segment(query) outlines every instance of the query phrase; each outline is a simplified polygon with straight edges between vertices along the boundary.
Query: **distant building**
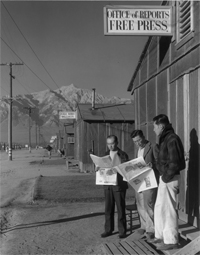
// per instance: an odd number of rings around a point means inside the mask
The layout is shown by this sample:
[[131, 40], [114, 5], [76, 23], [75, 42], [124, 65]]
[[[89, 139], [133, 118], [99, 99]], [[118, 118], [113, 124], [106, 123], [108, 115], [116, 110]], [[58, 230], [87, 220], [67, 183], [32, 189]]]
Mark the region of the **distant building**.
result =
[[69, 158], [74, 158], [74, 145], [75, 141], [74, 132], [74, 125], [72, 124], [64, 124], [65, 126], [65, 143], [64, 147], [65, 151], [65, 156]]
[[134, 154], [132, 141], [130, 137], [130, 133], [134, 128], [134, 108], [132, 104], [122, 105], [103, 105], [98, 104], [93, 108], [91, 104], [79, 104], [77, 110], [77, 121], [74, 126], [75, 130], [75, 146], [74, 155], [75, 159], [79, 161], [79, 164], [81, 172], [86, 171], [94, 171], [94, 166], [90, 157], [90, 152], [98, 156], [104, 156], [107, 149], [106, 142], [107, 136], [112, 134], [117, 136], [119, 140], [119, 147], [123, 150], [132, 158]]

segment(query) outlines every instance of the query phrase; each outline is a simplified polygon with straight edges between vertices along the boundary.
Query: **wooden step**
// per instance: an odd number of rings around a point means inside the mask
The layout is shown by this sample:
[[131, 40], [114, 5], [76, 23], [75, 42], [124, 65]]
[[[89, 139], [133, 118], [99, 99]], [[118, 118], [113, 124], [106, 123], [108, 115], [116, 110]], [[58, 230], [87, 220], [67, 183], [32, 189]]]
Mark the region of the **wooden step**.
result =
[[200, 253], [200, 236], [199, 236], [192, 241], [185, 245], [184, 247], [177, 249], [167, 251], [163, 251], [164, 254], [169, 255], [194, 255], [198, 253], [199, 251]]
[[102, 250], [105, 255], [159, 255], [164, 253], [156, 251], [156, 247], [155, 249], [150, 246], [145, 240], [141, 239], [140, 240], [134, 241], [127, 241], [125, 240], [117, 242], [104, 243], [102, 246]]
[[193, 240], [200, 236], [200, 230], [193, 226], [192, 226], [189, 224], [179, 219], [178, 223], [179, 225], [179, 232], [182, 238], [183, 237], [185, 239]]

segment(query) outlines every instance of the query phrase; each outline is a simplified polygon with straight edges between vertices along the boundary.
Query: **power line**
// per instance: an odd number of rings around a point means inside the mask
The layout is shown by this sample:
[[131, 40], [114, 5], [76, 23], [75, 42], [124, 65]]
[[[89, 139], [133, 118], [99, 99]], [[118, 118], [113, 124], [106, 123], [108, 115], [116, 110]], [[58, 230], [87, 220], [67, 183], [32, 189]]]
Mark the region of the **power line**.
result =
[[[14, 97], [10, 98], [14, 101], [15, 101], [23, 106], [25, 105], [18, 100], [22, 100], [24, 99], [20, 98], [15, 99]], [[8, 95], [10, 93], [7, 91], [2, 87], [1, 87]], [[33, 104], [35, 103], [29, 102], [31, 105], [37, 107], [37, 105]], [[2, 99], [4, 100], [0, 100], [2, 101], [6, 101], [6, 99]], [[16, 77], [15, 79], [17, 80]], [[30, 93], [29, 91], [28, 93]], [[18, 82], [19, 82], [19, 81], [18, 80]], [[22, 84], [21, 83], [21, 85], [22, 85]], [[25, 87], [24, 86], [24, 88], [25, 88]]]
[[20, 59], [23, 63], [36, 77], [47, 87], [51, 90], [51, 88], [37, 75], [24, 61], [19, 57], [17, 53], [15, 53], [15, 52], [7, 43], [2, 37], [0, 37], [1, 39], [12, 52]]
[[29, 92], [28, 89], [24, 86], [26, 85], [23, 85], [16, 77], [17, 82], [29, 93], [31, 94], [30, 90]]
[[60, 88], [53, 78], [52, 77], [46, 68], [37, 55], [28, 41], [25, 37], [24, 35], [15, 21], [11, 15], [3, 2], [2, 3], [3, 5], [9, 15], [14, 23], [18, 29], [20, 33], [29, 46], [36, 57], [45, 70], [52, 80], [59, 90], [59, 88]]

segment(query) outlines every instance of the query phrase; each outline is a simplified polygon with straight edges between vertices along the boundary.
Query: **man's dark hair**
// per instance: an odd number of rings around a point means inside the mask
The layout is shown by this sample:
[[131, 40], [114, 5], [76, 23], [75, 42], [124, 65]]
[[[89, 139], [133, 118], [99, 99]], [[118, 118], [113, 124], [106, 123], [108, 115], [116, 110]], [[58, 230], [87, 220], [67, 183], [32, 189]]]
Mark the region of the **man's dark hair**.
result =
[[157, 115], [157, 116], [153, 118], [153, 122], [158, 125], [159, 124], [163, 124], [165, 126], [169, 124], [170, 123], [168, 117], [164, 114], [161, 114]]
[[132, 131], [130, 136], [131, 138], [135, 138], [136, 136], [143, 137], [144, 136], [142, 130], [135, 130], [133, 131]]
[[118, 143], [118, 139], [117, 136], [113, 135], [110, 135], [106, 138], [108, 139], [112, 139], [113, 137], [114, 141], [114, 142]]

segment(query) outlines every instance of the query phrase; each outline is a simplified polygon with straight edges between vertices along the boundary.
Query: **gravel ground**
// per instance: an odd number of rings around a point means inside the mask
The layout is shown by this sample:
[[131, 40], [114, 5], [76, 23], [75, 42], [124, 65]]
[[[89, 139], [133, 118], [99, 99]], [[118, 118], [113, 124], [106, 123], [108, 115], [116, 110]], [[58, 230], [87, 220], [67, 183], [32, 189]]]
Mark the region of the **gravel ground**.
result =
[[[72, 173], [66, 170], [65, 163], [61, 163], [62, 159], [59, 160], [59, 164], [55, 163], [58, 157], [54, 154], [51, 161], [46, 156], [46, 151], [42, 150], [33, 150], [31, 154], [27, 150], [13, 151], [13, 161], [8, 161], [6, 153], [1, 153], [1, 242], [0, 246], [2, 255], [51, 254], [57, 255], [72, 254], [103, 254], [101, 247], [103, 242], [120, 240], [118, 238], [117, 226], [113, 235], [103, 240], [100, 236], [103, 231], [104, 217], [104, 201], [80, 201], [68, 202], [49, 200], [33, 200], [35, 185], [40, 176], [47, 177], [51, 176], [51, 181], [55, 177], [62, 176], [65, 178], [69, 176], [70, 180], [77, 176], [84, 175], [79, 173]], [[128, 203], [133, 203], [132, 199], [129, 198]], [[39, 162], [46, 162], [42, 167]]]

